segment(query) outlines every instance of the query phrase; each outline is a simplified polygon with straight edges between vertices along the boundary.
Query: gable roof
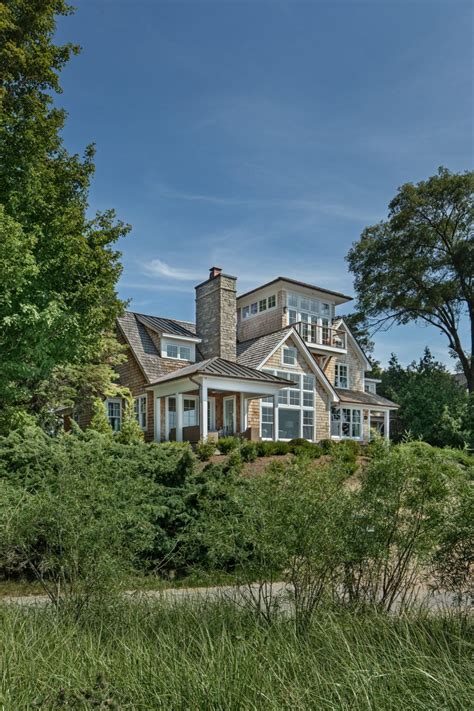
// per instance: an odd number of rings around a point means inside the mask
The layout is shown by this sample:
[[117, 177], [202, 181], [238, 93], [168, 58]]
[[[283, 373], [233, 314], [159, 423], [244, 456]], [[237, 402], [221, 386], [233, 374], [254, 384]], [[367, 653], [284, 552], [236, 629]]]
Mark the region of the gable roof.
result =
[[265, 335], [253, 338], [237, 344], [237, 362], [250, 367], [258, 368], [278, 346], [284, 338], [286, 333], [290, 333], [293, 327], [286, 327]]
[[343, 303], [352, 300], [353, 297], [314, 285], [290, 278], [282, 276], [279, 276], [274, 279], [266, 283], [244, 293], [238, 296], [237, 300], [241, 299], [272, 285], [280, 281], [283, 281], [287, 283], [328, 294], [335, 297], [339, 300], [338, 303]]
[[371, 369], [372, 365], [366, 355], [356, 338], [353, 334], [351, 330], [343, 318], [340, 318], [335, 320], [333, 324], [333, 328], [340, 328], [341, 324], [343, 326], [353, 346], [360, 356], [363, 361], [365, 369]]
[[[193, 324], [186, 322], [177, 321], [139, 314], [132, 312], [127, 312], [122, 316], [117, 318], [117, 324], [146, 380], [150, 383], [166, 373], [168, 369], [167, 364], [170, 362], [162, 358], [160, 353], [147, 330], [147, 326], [159, 332], [169, 333], [174, 326], [176, 335], [183, 335], [181, 331], [185, 331], [190, 337], [195, 338], [195, 334], [192, 330]], [[164, 325], [167, 331], [158, 330], [158, 321], [161, 329]], [[155, 328], [148, 323], [155, 322]]]
[[331, 395], [336, 402], [338, 398], [336, 391], [323, 371], [315, 360], [305, 343], [293, 326], [289, 326], [266, 335], [237, 344], [238, 352], [238, 362], [257, 368], [262, 368], [268, 359], [290, 336], [294, 339], [302, 354], [323, 386]]
[[382, 407], [399, 408], [399, 405], [390, 400], [379, 395], [362, 391], [358, 391], [340, 388], [335, 388], [341, 402], [341, 404], [345, 402], [359, 404], [367, 405], [375, 407]]
[[229, 378], [240, 379], [285, 385], [288, 386], [288, 381], [279, 378], [271, 374], [254, 369], [238, 363], [217, 357], [213, 357], [178, 369], [170, 373], [164, 374], [150, 385], [155, 385], [193, 375], [210, 375]]

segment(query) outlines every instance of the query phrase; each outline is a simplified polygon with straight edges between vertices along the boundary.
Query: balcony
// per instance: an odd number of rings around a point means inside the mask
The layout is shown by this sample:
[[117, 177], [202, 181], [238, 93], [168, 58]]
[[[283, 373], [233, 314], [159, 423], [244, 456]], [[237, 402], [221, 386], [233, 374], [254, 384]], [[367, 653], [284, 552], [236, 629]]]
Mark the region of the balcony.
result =
[[323, 350], [335, 350], [338, 352], [345, 352], [347, 347], [346, 340], [346, 332], [340, 329], [336, 329], [330, 326], [316, 324], [312, 324], [304, 322], [300, 322], [291, 324], [309, 347], [316, 348]]

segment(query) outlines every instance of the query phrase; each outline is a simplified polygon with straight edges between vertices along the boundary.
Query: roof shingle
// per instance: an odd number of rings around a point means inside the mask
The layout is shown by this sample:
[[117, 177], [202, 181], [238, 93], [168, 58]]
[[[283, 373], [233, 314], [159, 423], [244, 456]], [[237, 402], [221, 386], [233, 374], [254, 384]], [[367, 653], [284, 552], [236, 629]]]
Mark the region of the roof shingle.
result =
[[237, 363], [250, 367], [257, 368], [270, 354], [278, 345], [285, 335], [291, 330], [292, 325], [269, 334], [251, 339], [237, 344]]

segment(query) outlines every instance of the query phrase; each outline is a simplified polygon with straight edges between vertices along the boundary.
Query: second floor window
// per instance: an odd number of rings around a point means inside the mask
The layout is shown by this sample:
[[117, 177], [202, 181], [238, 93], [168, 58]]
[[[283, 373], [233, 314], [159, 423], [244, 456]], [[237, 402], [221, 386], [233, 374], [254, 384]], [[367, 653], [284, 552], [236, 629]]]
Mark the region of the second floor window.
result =
[[179, 345], [168, 343], [166, 347], [166, 357], [183, 360], [191, 360], [191, 349], [189, 346]]
[[292, 347], [284, 347], [282, 355], [282, 364], [289, 365], [293, 366], [297, 364], [297, 349]]
[[335, 385], [336, 387], [348, 389], [349, 388], [348, 369], [348, 365], [340, 363], [336, 363], [335, 368]]

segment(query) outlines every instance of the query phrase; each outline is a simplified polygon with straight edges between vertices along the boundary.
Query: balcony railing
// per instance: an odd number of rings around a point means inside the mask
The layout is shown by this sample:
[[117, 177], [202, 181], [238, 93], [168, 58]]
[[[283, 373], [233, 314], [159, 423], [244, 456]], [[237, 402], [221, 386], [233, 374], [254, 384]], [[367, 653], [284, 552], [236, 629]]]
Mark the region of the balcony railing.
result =
[[316, 345], [321, 345], [339, 349], [346, 349], [346, 333], [344, 330], [336, 329], [330, 326], [315, 324], [311, 324], [304, 322], [299, 322], [292, 325], [307, 344]]

